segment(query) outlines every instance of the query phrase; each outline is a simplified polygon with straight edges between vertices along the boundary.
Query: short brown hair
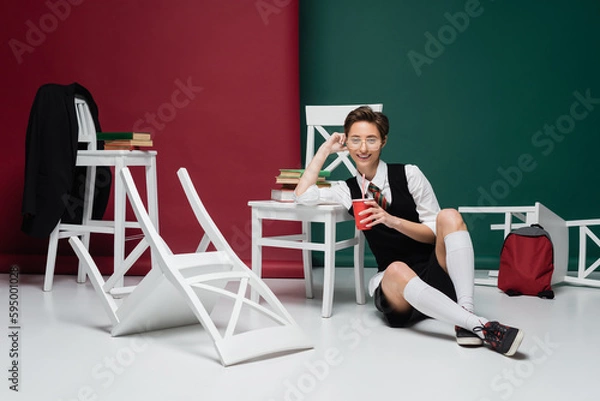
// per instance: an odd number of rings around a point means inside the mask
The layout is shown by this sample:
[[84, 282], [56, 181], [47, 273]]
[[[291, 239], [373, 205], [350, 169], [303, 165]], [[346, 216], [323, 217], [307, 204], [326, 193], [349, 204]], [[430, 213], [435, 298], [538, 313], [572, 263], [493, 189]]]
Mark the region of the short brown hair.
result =
[[375, 124], [381, 136], [381, 138], [385, 143], [389, 130], [389, 120], [383, 113], [374, 111], [368, 106], [361, 106], [350, 112], [346, 118], [344, 124], [344, 131], [346, 135], [348, 134], [352, 125], [357, 122], [364, 121]]

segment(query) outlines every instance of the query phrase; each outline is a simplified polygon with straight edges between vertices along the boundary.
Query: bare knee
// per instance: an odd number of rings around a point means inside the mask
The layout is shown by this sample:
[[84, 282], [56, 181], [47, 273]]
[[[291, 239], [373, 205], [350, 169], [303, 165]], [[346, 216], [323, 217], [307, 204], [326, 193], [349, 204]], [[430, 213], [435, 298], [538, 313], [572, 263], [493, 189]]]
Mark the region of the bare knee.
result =
[[381, 287], [388, 303], [394, 310], [403, 312], [410, 310], [411, 306], [404, 298], [404, 290], [406, 285], [412, 278], [416, 277], [416, 273], [403, 262], [394, 262], [386, 268], [381, 284]]
[[394, 262], [386, 268], [383, 278], [382, 284], [391, 287], [395, 287], [396, 290], [400, 290], [402, 293], [405, 286], [416, 274], [409, 266], [402, 262]]
[[437, 216], [436, 223], [438, 235], [442, 237], [452, 232], [462, 230], [466, 230], [467, 228], [461, 214], [455, 209], [444, 209], [439, 212]]

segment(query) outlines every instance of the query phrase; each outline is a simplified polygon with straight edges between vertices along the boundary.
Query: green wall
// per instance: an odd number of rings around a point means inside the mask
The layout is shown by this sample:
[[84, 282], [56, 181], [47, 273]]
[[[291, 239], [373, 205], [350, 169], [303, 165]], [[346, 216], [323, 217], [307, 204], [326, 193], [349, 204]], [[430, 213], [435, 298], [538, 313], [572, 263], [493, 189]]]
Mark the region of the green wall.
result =
[[[382, 102], [391, 124], [390, 137], [382, 157], [388, 161], [418, 164], [432, 183], [442, 207], [489, 205], [532, 205], [538, 200], [567, 220], [600, 217], [600, 189], [595, 169], [600, 142], [600, 1], [591, 1], [415, 1], [301, 0], [300, 5], [300, 42], [301, 104], [345, 104]], [[474, 242], [478, 268], [496, 267], [502, 234], [489, 231], [489, 224], [499, 222], [494, 216], [466, 216]], [[351, 264], [351, 253], [339, 255], [338, 264]], [[576, 232], [571, 232], [571, 258], [575, 257]], [[369, 254], [368, 265], [375, 265]]]

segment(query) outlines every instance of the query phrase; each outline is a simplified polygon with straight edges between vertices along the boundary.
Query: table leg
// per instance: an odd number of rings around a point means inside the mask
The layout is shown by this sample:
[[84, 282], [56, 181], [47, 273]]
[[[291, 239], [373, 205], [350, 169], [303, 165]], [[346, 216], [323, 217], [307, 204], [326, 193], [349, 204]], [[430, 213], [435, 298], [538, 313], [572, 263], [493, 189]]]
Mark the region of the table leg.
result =
[[362, 305], [366, 303], [365, 289], [364, 272], [364, 238], [363, 234], [359, 230], [355, 228], [355, 235], [358, 243], [354, 247], [354, 264], [355, 286], [356, 300], [357, 304]]
[[[260, 240], [262, 237], [262, 221], [257, 210], [252, 207], [251, 214], [251, 234], [252, 238], [251, 243], [251, 266], [252, 270], [258, 277], [262, 279], [262, 247], [260, 244]], [[259, 298], [259, 294], [253, 287], [251, 294], [251, 300], [254, 302], [258, 302]]]
[[324, 270], [323, 293], [322, 318], [327, 318], [331, 316], [332, 312], [333, 296], [335, 280], [335, 248], [336, 225], [334, 217], [330, 214], [324, 224], [325, 233], [324, 244]]
[[148, 211], [149, 216], [157, 231], [159, 231], [159, 217], [158, 210], [157, 187], [157, 180], [156, 163], [155, 158], [152, 158], [150, 165], [146, 166], [146, 183], [147, 189]]
[[[126, 193], [123, 181], [121, 175], [121, 171], [124, 166], [122, 160], [117, 160], [114, 171], [115, 171], [114, 178], [115, 183], [114, 188], [114, 253], [114, 264], [113, 271], [119, 271], [124, 260], [125, 240], [125, 219], [126, 197]], [[116, 284], [117, 287], [123, 286], [124, 281], [122, 277]]]
[[[159, 231], [159, 218], [158, 209], [157, 186], [157, 181], [156, 160], [154, 156], [151, 159], [150, 165], [146, 166], [145, 170], [146, 174], [146, 184], [148, 208], [148, 214], [158, 233]], [[152, 268], [156, 267], [156, 258], [153, 250], [151, 253], [151, 262]]]
[[[312, 252], [306, 249], [302, 249], [302, 254], [304, 274], [306, 298], [310, 299], [314, 298], [313, 283], [312, 260]], [[307, 243], [311, 243], [311, 223], [306, 221], [302, 221], [302, 227], [303, 241]]]

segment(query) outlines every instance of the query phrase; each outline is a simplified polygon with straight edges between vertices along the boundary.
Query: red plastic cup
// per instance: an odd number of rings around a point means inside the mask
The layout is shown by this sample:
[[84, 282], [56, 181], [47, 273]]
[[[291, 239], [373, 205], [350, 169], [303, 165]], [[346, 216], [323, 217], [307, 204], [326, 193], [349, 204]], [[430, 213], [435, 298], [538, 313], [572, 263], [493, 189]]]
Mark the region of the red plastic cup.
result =
[[353, 205], [353, 210], [357, 229], [362, 230], [369, 230], [372, 228], [366, 226], [368, 220], [363, 223], [360, 222], [361, 220], [367, 218], [368, 215], [359, 216], [359, 213], [364, 210], [370, 208], [370, 206], [364, 203], [370, 199], [352, 199]]

